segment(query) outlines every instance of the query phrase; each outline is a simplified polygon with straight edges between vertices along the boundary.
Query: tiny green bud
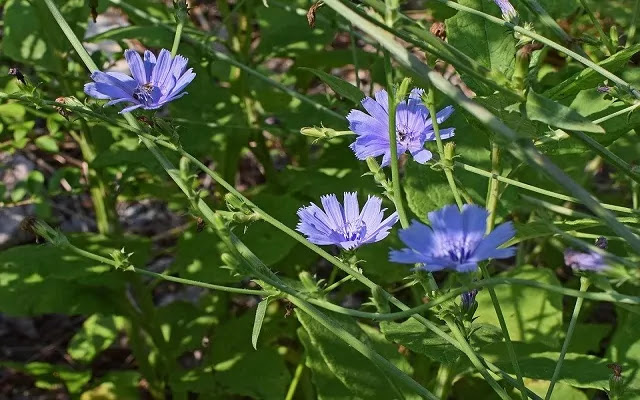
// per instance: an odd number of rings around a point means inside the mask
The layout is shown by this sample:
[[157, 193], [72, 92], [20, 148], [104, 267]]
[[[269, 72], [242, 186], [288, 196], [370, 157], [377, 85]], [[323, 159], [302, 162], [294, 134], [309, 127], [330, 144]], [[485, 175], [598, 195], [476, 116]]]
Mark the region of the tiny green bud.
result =
[[120, 250], [115, 250], [110, 254], [115, 263], [115, 268], [121, 270], [132, 270], [134, 269], [129, 260], [130, 256], [134, 253], [126, 253], [124, 247]]
[[305, 271], [303, 271], [299, 273], [299, 278], [306, 290], [310, 292], [314, 292], [317, 291], [317, 284], [309, 272]]
[[381, 168], [376, 159], [372, 157], [368, 157], [366, 160], [367, 165], [372, 173], [375, 174], [380, 171], [381, 171]]
[[612, 25], [610, 29], [610, 35], [611, 41], [615, 49], [619, 47], [619, 36], [617, 28], [615, 25]]
[[407, 77], [408, 78], [404, 78], [398, 89], [396, 93], [396, 103], [398, 103], [404, 101], [407, 94], [409, 90], [409, 86], [411, 82], [411, 79]]
[[227, 193], [224, 197], [226, 203], [228, 208], [232, 211], [241, 211], [245, 210], [246, 206], [237, 196], [231, 193]]
[[453, 164], [453, 160], [455, 156], [455, 143], [453, 142], [447, 142], [444, 147], [444, 154], [445, 160], [444, 160], [447, 166], [451, 166]]
[[350, 135], [354, 133], [350, 131], [337, 131], [333, 129], [322, 126], [319, 127], [315, 126], [313, 127], [304, 127], [300, 129], [300, 133], [306, 136], [313, 137], [321, 139], [329, 139], [341, 136]]
[[221, 261], [227, 266], [231, 267], [232, 268], [236, 268], [239, 264], [238, 260], [232, 255], [229, 253], [222, 253], [220, 256]]
[[375, 303], [376, 308], [379, 313], [390, 313], [390, 308], [388, 298], [384, 294], [383, 289], [377, 284], [372, 290], [372, 298], [374, 305]]

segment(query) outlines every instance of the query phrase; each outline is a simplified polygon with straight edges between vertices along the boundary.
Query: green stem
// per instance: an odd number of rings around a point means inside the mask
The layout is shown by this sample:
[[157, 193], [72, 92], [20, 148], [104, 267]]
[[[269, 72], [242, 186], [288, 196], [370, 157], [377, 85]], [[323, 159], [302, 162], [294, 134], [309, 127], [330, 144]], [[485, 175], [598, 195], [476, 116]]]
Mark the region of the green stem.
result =
[[290, 384], [286, 395], [284, 400], [293, 400], [297, 387], [305, 367], [305, 359], [303, 358], [298, 365], [295, 370], [294, 375]]
[[[521, 182], [486, 171], [470, 165], [459, 162], [455, 162], [455, 166], [478, 175], [497, 180], [498, 181], [533, 192], [565, 201], [569, 201], [575, 203], [579, 203], [580, 201], [573, 197], [564, 195]], [[603, 203], [601, 205], [606, 209], [631, 214], [636, 214], [639, 212], [631, 208]]]
[[174, 57], [178, 54], [177, 53], [180, 43], [183, 30], [184, 26], [184, 21], [181, 21], [177, 24], [171, 51], [171, 56]]
[[[527, 398], [525, 386], [515, 350], [513, 346], [505, 319], [499, 303], [498, 298], [493, 287], [488, 287], [489, 294], [500, 325], [500, 327], [504, 337], [510, 360], [514, 369], [517, 378], [519, 391], [521, 391], [522, 399], [526, 400]], [[490, 279], [490, 275], [488, 270], [485, 265], [481, 265], [480, 268], [482, 273], [486, 280]]]
[[491, 144], [491, 179], [489, 179], [489, 197], [487, 201], [487, 210], [489, 211], [489, 215], [487, 218], [487, 234], [492, 231], [496, 221], [496, 216], [500, 194], [500, 181], [493, 177], [500, 176], [500, 148], [494, 140]]
[[[185, 279], [158, 273], [130, 266], [126, 271], [131, 271], [139, 274], [161, 279], [167, 281], [214, 290], [232, 293], [250, 295], [261, 296], [263, 297], [278, 294], [274, 291], [262, 290], [255, 290], [238, 288], [222, 286], [193, 280]], [[81, 256], [111, 266], [116, 267], [119, 265], [113, 260], [84, 250], [73, 245], [69, 244], [66, 248]]]
[[436, 383], [434, 393], [438, 398], [442, 400], [447, 400], [449, 391], [454, 376], [453, 371], [453, 367], [446, 364], [442, 364], [438, 369], [436, 377]]
[[593, 121], [593, 123], [598, 125], [604, 122], [624, 114], [629, 113], [640, 107], [640, 102], [636, 102], [636, 103], [628, 107], [601, 118]]
[[600, 22], [593, 13], [585, 0], [580, 0], [582, 6], [587, 13], [598, 32], [610, 55], [615, 54], [616, 50], [611, 41], [609, 36], [605, 33]]
[[[323, 291], [325, 293], [329, 293], [339, 287], [343, 284], [350, 281], [354, 279], [351, 275], [348, 275], [336, 282], [331, 283], [328, 287], [324, 288]], [[333, 270], [337, 271], [337, 268]]]
[[462, 199], [456, 185], [452, 171], [453, 167], [453, 163], [446, 157], [443, 143], [441, 138], [439, 124], [437, 120], [437, 112], [435, 104], [435, 90], [431, 85], [428, 90], [426, 101], [426, 105], [429, 111], [432, 125], [436, 140], [438, 152], [440, 157], [440, 161], [443, 165], [444, 172], [452, 193], [459, 208], [462, 209], [463, 205]]
[[350, 37], [352, 54], [356, 84], [356, 86], [359, 90], [361, 87], [361, 81], [359, 75], [360, 68], [359, 67], [359, 62], [357, 52], [358, 48], [357, 47], [356, 36], [353, 27], [353, 25], [349, 24], [349, 33]]
[[640, 14], [640, 0], [636, 0], [635, 2], [630, 28], [629, 26], [627, 38], [626, 47], [630, 47], [634, 42], [635, 36], [637, 29], [638, 18]]
[[486, 369], [478, 357], [473, 349], [469, 344], [456, 323], [451, 316], [446, 316], [444, 320], [454, 337], [461, 346], [461, 350], [466, 354], [471, 362], [482, 375], [486, 381], [503, 400], [511, 400], [511, 399], [504, 389], [497, 382]]
[[[573, 335], [578, 318], [583, 302], [583, 298], [579, 297], [576, 301], [565, 339], [560, 354], [559, 359], [557, 363], [548, 389], [544, 400], [548, 400], [550, 399], [556, 382], [559, 377], [562, 367], [563, 362]], [[580, 292], [586, 292], [590, 285], [590, 280], [586, 277], [581, 277], [580, 282]]]
[[390, 162], [392, 179], [393, 195], [394, 201], [402, 227], [407, 229], [409, 222], [404, 207], [399, 172], [397, 144], [396, 131], [396, 110], [397, 106], [393, 84], [393, 73], [389, 55], [385, 52], [385, 68], [388, 97], [389, 138], [390, 142]]
[[569, 45], [572, 41], [572, 39], [559, 25], [555, 20], [540, 4], [537, 0], [523, 0], [523, 1], [528, 9], [535, 14], [537, 14], [542, 23], [546, 25], [551, 29], [554, 33], [565, 45]]

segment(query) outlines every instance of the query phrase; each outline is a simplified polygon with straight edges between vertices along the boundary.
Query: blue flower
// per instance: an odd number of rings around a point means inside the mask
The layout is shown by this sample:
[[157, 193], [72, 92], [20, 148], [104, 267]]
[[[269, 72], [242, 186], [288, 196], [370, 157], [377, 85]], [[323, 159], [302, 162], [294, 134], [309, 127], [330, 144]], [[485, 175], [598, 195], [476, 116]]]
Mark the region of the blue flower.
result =
[[[587, 252], [581, 252], [570, 249], [564, 251], [564, 260], [566, 265], [574, 269], [588, 271], [602, 271], [608, 267], [607, 263], [602, 255], [593, 251]], [[603, 250], [607, 248], [608, 242], [606, 238], [601, 237], [596, 240], [595, 245]]]
[[310, 242], [320, 245], [338, 245], [346, 250], [351, 250], [365, 244], [377, 242], [388, 236], [390, 228], [397, 222], [398, 216], [396, 211], [383, 220], [385, 208], [381, 210], [382, 201], [379, 197], [369, 196], [364, 206], [360, 212], [356, 193], [344, 193], [344, 207], [339, 203], [335, 194], [326, 195], [321, 197], [322, 209], [312, 203], [308, 206], [300, 208], [297, 213], [300, 219], [297, 230], [307, 236]]
[[[358, 159], [363, 160], [369, 157], [383, 156], [382, 166], [388, 166], [391, 159], [389, 135], [388, 95], [386, 91], [382, 90], [375, 93], [375, 100], [369, 97], [362, 100], [362, 104], [368, 114], [358, 110], [352, 110], [347, 116], [349, 127], [358, 137], [350, 146]], [[432, 159], [432, 153], [424, 148], [425, 142], [436, 140], [428, 109], [422, 104], [420, 97], [423, 91], [419, 89], [413, 89], [408, 99], [398, 104], [396, 111], [396, 129], [397, 149], [398, 157], [408, 151], [416, 162], [423, 164]], [[445, 121], [453, 112], [453, 107], [449, 106], [437, 113], [437, 120], [439, 124]], [[448, 139], [454, 135], [455, 128], [440, 129], [441, 139]]]
[[125, 113], [140, 108], [150, 110], [160, 108], [165, 104], [188, 94], [182, 90], [197, 76], [192, 69], [186, 69], [188, 60], [179, 54], [172, 58], [168, 50], [162, 49], [157, 59], [155, 55], [149, 51], [145, 51], [143, 60], [139, 54], [133, 50], [126, 50], [124, 54], [133, 77], [117, 72], [107, 72], [97, 71], [92, 73], [91, 77], [94, 82], [85, 84], [84, 90], [87, 95], [99, 99], [109, 99], [107, 106], [123, 102], [132, 103], [119, 113]]
[[471, 272], [476, 270], [479, 262], [492, 258], [501, 259], [512, 257], [515, 252], [515, 248], [497, 248], [515, 236], [515, 230], [511, 222], [504, 223], [495, 228], [491, 233], [485, 236], [487, 213], [485, 209], [475, 205], [465, 205], [461, 213], [456, 205], [450, 205], [428, 214], [431, 223], [431, 227], [415, 221], [406, 229], [399, 231], [399, 238], [409, 247], [401, 250], [391, 250], [389, 259], [394, 262], [409, 264], [419, 263], [423, 264], [422, 268], [428, 271], [437, 271], [445, 269], [449, 269], [461, 272]]
[[517, 12], [509, 0], [494, 0], [495, 3], [500, 7], [502, 14], [503, 18], [508, 21], [510, 21], [518, 16]]

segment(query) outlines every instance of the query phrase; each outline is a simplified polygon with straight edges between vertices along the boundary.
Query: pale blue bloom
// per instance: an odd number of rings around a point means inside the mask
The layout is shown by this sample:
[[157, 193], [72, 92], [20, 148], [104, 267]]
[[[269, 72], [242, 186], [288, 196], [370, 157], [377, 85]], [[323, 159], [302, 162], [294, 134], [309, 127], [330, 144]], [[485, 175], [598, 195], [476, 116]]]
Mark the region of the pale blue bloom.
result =
[[[389, 165], [391, 158], [391, 151], [389, 135], [388, 95], [385, 90], [380, 90], [374, 94], [375, 100], [369, 97], [362, 100], [362, 106], [368, 113], [353, 109], [347, 116], [349, 123], [349, 129], [357, 135], [357, 139], [350, 146], [358, 159], [363, 160], [369, 157], [383, 156], [381, 166]], [[432, 153], [424, 147], [426, 141], [435, 141], [435, 135], [428, 109], [423, 104], [420, 98], [423, 90], [417, 88], [412, 90], [407, 100], [399, 103], [396, 110], [396, 127], [397, 153], [398, 157], [408, 151], [416, 162], [423, 164], [432, 159]], [[440, 125], [455, 111], [451, 105], [437, 113], [437, 121]], [[447, 139], [453, 136], [455, 132], [454, 128], [440, 129], [441, 139]]]
[[509, 0], [494, 0], [495, 3], [500, 7], [502, 14], [502, 15], [505, 20], [510, 21], [514, 19], [519, 15]]
[[183, 89], [194, 79], [196, 75], [191, 68], [187, 70], [188, 59], [180, 55], [172, 57], [168, 50], [162, 49], [157, 59], [151, 51], [145, 51], [143, 60], [141, 56], [133, 50], [125, 50], [125, 56], [133, 77], [117, 72], [108, 72], [96, 71], [92, 73], [91, 77], [94, 82], [85, 84], [84, 90], [87, 95], [99, 99], [110, 99], [106, 106], [124, 102], [132, 104], [119, 112], [124, 113], [140, 108], [150, 110], [159, 108], [166, 104], [187, 94]]
[[504, 223], [498, 226], [489, 234], [485, 235], [487, 217], [488, 213], [485, 209], [475, 205], [465, 205], [461, 213], [456, 205], [450, 205], [428, 214], [431, 227], [414, 220], [409, 227], [399, 232], [399, 237], [408, 247], [401, 250], [391, 250], [389, 259], [394, 262], [409, 264], [422, 264], [422, 268], [428, 271], [437, 271], [445, 269], [449, 269], [461, 272], [471, 272], [476, 270], [479, 262], [489, 259], [502, 259], [512, 257], [515, 252], [515, 248], [497, 248], [515, 236], [515, 230], [511, 222]]
[[364, 244], [377, 242], [388, 236], [390, 228], [399, 220], [396, 211], [383, 220], [385, 209], [381, 209], [382, 199], [371, 195], [360, 212], [356, 193], [344, 193], [344, 207], [339, 203], [335, 194], [326, 195], [321, 197], [322, 209], [312, 203], [308, 206], [300, 208], [297, 213], [300, 219], [297, 230], [307, 236], [310, 242], [320, 245], [337, 245], [346, 250], [352, 250]]
[[[608, 266], [603, 256], [595, 251], [581, 252], [570, 249], [564, 251], [564, 260], [566, 265], [574, 269], [589, 271], [601, 271], [607, 268]], [[603, 250], [607, 248], [608, 242], [606, 238], [601, 237], [596, 240], [595, 245]]]

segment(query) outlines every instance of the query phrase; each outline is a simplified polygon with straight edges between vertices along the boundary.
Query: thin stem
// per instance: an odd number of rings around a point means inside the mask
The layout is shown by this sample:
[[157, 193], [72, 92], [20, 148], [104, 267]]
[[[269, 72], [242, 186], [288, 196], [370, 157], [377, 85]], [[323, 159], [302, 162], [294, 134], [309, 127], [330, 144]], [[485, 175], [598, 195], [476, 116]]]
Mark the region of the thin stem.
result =
[[604, 122], [619, 116], [633, 111], [639, 107], [640, 107], [640, 102], [636, 102], [636, 103], [628, 107], [601, 118], [593, 121], [593, 123], [598, 125]]
[[471, 362], [480, 372], [489, 385], [491, 386], [501, 399], [506, 400], [511, 400], [511, 399], [504, 389], [497, 382], [484, 367], [475, 352], [471, 347], [455, 322], [451, 316], [447, 316], [444, 320], [454, 337], [461, 346], [462, 350], [468, 357]]
[[[167, 281], [193, 286], [220, 291], [239, 294], [261, 296], [268, 296], [277, 294], [278, 292], [274, 291], [246, 289], [222, 286], [193, 280], [185, 279], [158, 273], [130, 266], [126, 271], [131, 271], [139, 274], [161, 279]], [[111, 266], [116, 267], [119, 265], [114, 260], [89, 252], [70, 244], [65, 247], [80, 256]]]
[[[580, 201], [573, 197], [560, 194], [531, 185], [524, 183], [486, 171], [470, 165], [459, 162], [455, 162], [455, 166], [478, 175], [494, 179], [500, 182], [504, 182], [513, 186], [550, 197], [556, 198], [560, 200], [573, 202], [574, 203], [580, 203]], [[601, 205], [605, 208], [614, 211], [637, 215], [638, 211], [631, 208], [602, 203]]]
[[295, 370], [294, 375], [290, 384], [286, 395], [284, 400], [293, 400], [297, 387], [305, 367], [305, 359], [303, 358], [298, 365]]
[[425, 102], [430, 114], [431, 121], [436, 140], [438, 152], [440, 157], [440, 161], [443, 165], [444, 172], [452, 193], [459, 208], [461, 210], [463, 206], [463, 202], [455, 182], [452, 170], [453, 165], [450, 159], [449, 161], [445, 155], [445, 149], [441, 138], [440, 131], [435, 103], [435, 90], [431, 85], [428, 90], [427, 97]]
[[598, 32], [610, 55], [615, 54], [616, 50], [611, 41], [609, 36], [605, 33], [600, 22], [593, 13], [585, 0], [580, 0], [582, 6], [587, 13]]
[[499, 180], [493, 177], [500, 176], [501, 172], [500, 163], [500, 149], [497, 143], [494, 140], [491, 145], [491, 150], [492, 176], [489, 182], [489, 188], [487, 204], [487, 209], [489, 213], [487, 220], [486, 233], [488, 234], [493, 230], [495, 223], [500, 190], [499, 189]]
[[388, 101], [389, 134], [390, 146], [390, 160], [394, 201], [402, 227], [407, 229], [409, 222], [404, 207], [399, 172], [397, 144], [396, 131], [396, 110], [397, 106], [393, 84], [393, 73], [391, 65], [390, 56], [385, 51], [385, 70], [387, 83]]
[[635, 2], [630, 28], [629, 26], [627, 38], [626, 47], [630, 47], [634, 42], [635, 36], [637, 29], [638, 18], [640, 14], [640, 0], [636, 0]]
[[[521, 394], [523, 400], [527, 399], [525, 388], [525, 386], [515, 350], [513, 346], [505, 319], [499, 303], [498, 298], [493, 287], [489, 287], [488, 289], [494, 309], [498, 318], [499, 324], [504, 337], [510, 360], [514, 369]], [[480, 268], [483, 275], [487, 280], [491, 278], [488, 270], [485, 265], [481, 265]]]
[[437, 371], [434, 393], [438, 398], [442, 400], [447, 400], [449, 391], [453, 377], [453, 366], [446, 364], [441, 364]]
[[[583, 298], [579, 297], [576, 302], [565, 339], [560, 354], [558, 361], [545, 397], [545, 400], [549, 400], [550, 399], [556, 382], [559, 377], [564, 359], [573, 335], [578, 318], [583, 302]], [[587, 277], [581, 277], [580, 282], [580, 292], [586, 292], [591, 284]]]
[[176, 57], [177, 53], [180, 43], [182, 34], [184, 26], [184, 21], [179, 21], [176, 27], [173, 44], [172, 46], [171, 53], [172, 57]]
[[[339, 287], [343, 284], [350, 281], [354, 279], [351, 275], [347, 275], [338, 281], [332, 283], [327, 287], [322, 290], [324, 291], [322, 292], [329, 293]], [[338, 269], [334, 269], [335, 272]]]
[[357, 47], [357, 41], [354, 29], [353, 30], [353, 25], [349, 24], [349, 33], [350, 37], [352, 54], [356, 84], [356, 86], [359, 90], [361, 87], [361, 81], [359, 75], [360, 68], [359, 67], [359, 62], [357, 52], [358, 48]]

